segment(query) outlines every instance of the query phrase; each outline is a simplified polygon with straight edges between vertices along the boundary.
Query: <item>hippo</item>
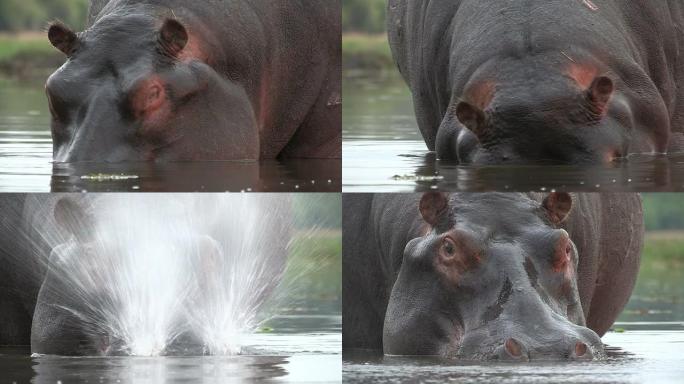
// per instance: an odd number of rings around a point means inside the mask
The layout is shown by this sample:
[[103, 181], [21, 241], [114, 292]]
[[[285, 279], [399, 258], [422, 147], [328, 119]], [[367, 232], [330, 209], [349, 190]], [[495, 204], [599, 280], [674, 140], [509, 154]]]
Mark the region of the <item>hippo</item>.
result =
[[296, 0], [283, 2], [244, 0], [189, 1], [181, 0], [95, 0], [90, 3], [87, 30], [77, 33], [61, 22], [51, 23], [48, 32], [49, 42], [68, 57], [66, 63], [48, 78], [46, 90], [52, 121], [53, 156], [56, 163], [91, 162], [255, 161], [262, 159], [338, 159], [341, 155], [341, 0]]
[[[217, 340], [218, 328], [240, 315], [258, 321], [261, 310], [280, 282], [285, 270], [292, 227], [288, 196], [236, 196], [204, 195], [133, 196], [102, 194], [79, 195], [51, 194], [47, 195], [19, 195], [0, 199], [1, 207], [15, 207], [4, 221], [0, 246], [1, 276], [0, 312], [5, 324], [0, 332], [0, 345], [29, 345], [33, 354], [77, 356], [164, 355], [195, 355], [237, 353], [235, 340]], [[226, 301], [240, 308], [239, 315], [228, 310], [216, 313], [215, 308], [226, 308]], [[238, 329], [236, 337], [258, 324], [251, 320]], [[242, 290], [232, 287], [236, 280], [229, 276], [246, 276], [241, 282]], [[160, 335], [149, 335], [158, 330], [169, 331]], [[236, 321], [231, 324], [235, 327], [243, 323]]]
[[677, 0], [648, 1], [574, 0], [533, 0], [513, 1], [487, 0], [389, 0], [387, 26], [393, 58], [412, 93], [419, 128], [429, 149], [445, 162], [480, 165], [505, 164], [558, 164], [571, 165], [610, 164], [636, 153], [659, 154], [684, 149], [684, 89], [676, 85], [684, 82], [684, 65], [679, 58], [684, 42], [680, 37], [684, 24], [684, 4]]
[[588, 360], [601, 358], [606, 355], [600, 337], [607, 332], [629, 299], [636, 280], [643, 241], [644, 227], [640, 196], [636, 194], [551, 194], [474, 193], [450, 194], [429, 192], [422, 194], [343, 195], [343, 352], [358, 350], [382, 351], [386, 355], [428, 355], [451, 359], [512, 361], [551, 360]]

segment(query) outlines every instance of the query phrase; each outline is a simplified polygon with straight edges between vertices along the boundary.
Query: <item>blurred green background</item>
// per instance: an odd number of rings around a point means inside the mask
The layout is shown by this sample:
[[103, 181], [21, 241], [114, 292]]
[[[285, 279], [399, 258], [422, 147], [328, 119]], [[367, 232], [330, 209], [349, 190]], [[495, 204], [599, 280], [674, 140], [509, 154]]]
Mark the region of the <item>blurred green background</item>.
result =
[[83, 30], [86, 19], [89, 0], [0, 0], [0, 77], [27, 80], [43, 79], [50, 73], [60, 66], [64, 60], [64, 56], [51, 46], [46, 37], [45, 30], [50, 21], [59, 20], [76, 30]]
[[342, 0], [343, 10], [343, 65], [347, 71], [360, 70], [376, 71], [381, 70], [393, 70], [394, 66], [385, 31], [386, 7], [386, 0]]
[[44, 28], [48, 21], [58, 19], [75, 28], [82, 28], [87, 14], [88, 0], [0, 0], [0, 31], [20, 32], [25, 31], [40, 30]]

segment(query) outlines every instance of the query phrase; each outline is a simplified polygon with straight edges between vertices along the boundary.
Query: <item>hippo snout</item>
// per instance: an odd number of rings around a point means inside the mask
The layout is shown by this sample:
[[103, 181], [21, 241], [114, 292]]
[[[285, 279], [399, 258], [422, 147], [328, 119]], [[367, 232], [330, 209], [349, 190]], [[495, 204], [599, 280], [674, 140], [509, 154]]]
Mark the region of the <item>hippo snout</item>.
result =
[[552, 334], [540, 333], [533, 336], [521, 334], [500, 339], [485, 341], [486, 336], [466, 337], [458, 353], [458, 358], [468, 360], [489, 360], [509, 362], [527, 362], [535, 360], [552, 360], [589, 361], [603, 357], [605, 353], [603, 345], [598, 335], [587, 328], [574, 326], [578, 329], [560, 334]]

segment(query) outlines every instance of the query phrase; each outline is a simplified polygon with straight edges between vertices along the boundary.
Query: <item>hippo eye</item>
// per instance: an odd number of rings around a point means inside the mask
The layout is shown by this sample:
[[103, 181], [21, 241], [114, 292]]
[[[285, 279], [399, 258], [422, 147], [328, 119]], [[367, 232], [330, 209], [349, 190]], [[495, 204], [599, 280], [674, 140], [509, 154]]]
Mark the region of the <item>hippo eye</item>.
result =
[[572, 257], [573, 247], [570, 239], [566, 237], [562, 237], [554, 253], [553, 263], [552, 267], [553, 267], [554, 272], [560, 272], [565, 270], [567, 266], [571, 263]]
[[442, 250], [445, 255], [446, 256], [450, 257], [454, 257], [456, 253], [456, 244], [449, 238], [445, 238], [442, 243]]

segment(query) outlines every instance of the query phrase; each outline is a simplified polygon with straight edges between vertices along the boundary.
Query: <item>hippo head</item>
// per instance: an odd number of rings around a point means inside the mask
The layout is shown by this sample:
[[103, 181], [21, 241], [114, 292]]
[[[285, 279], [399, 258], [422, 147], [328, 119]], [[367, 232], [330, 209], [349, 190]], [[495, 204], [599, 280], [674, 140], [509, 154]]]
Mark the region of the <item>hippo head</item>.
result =
[[436, 144], [439, 157], [443, 159], [476, 164], [576, 164], [581, 165], [608, 164], [633, 152], [640, 151], [649, 152], [666, 150], [666, 145], [659, 149], [636, 143], [648, 143], [653, 141], [636, 133], [634, 113], [625, 94], [619, 91], [616, 80], [593, 70], [570, 68], [559, 74], [550, 74], [540, 79], [540, 72], [552, 72], [544, 69], [521, 69], [517, 72], [505, 71], [498, 77], [505, 80], [484, 80], [476, 76], [466, 87], [466, 91], [452, 101], [440, 126]]
[[[192, 331], [186, 325], [186, 299], [199, 297], [197, 282], [206, 283], [220, 257], [216, 242], [205, 236], [185, 235], [186, 227], [170, 225], [161, 229], [141, 218], [138, 223], [123, 220], [116, 211], [122, 206], [111, 206], [106, 214], [83, 201], [64, 196], [54, 205], [54, 222], [60, 227], [53, 231], [56, 243], [49, 258], [48, 270], [41, 286], [34, 315], [31, 337], [32, 353], [64, 355], [138, 355], [203, 354], [203, 345]], [[202, 267], [194, 277], [190, 267], [192, 258], [198, 258], [196, 264]]]
[[211, 66], [217, 51], [198, 31], [189, 29], [175, 18], [153, 17], [137, 11], [105, 16], [84, 32], [76, 33], [58, 22], [49, 26], [48, 37], [52, 44], [67, 56], [67, 62], [48, 79], [46, 89], [52, 120], [54, 160], [58, 162], [96, 161], [102, 162], [225, 160], [256, 160], [259, 156], [258, 133], [253, 110], [244, 89], [232, 80], [221, 77]]
[[470, 201], [467, 195], [446, 196], [440, 193], [427, 193], [420, 201], [420, 211], [426, 223], [423, 236], [410, 241], [404, 251], [403, 263], [392, 291], [385, 318], [383, 340], [385, 354], [393, 355], [432, 355], [471, 360], [495, 360], [528, 361], [532, 359], [590, 359], [603, 355], [603, 346], [598, 335], [586, 327], [577, 285], [578, 252], [567, 232], [558, 228], [571, 209], [572, 201], [570, 195], [551, 193], [542, 204], [504, 194], [493, 194]]

